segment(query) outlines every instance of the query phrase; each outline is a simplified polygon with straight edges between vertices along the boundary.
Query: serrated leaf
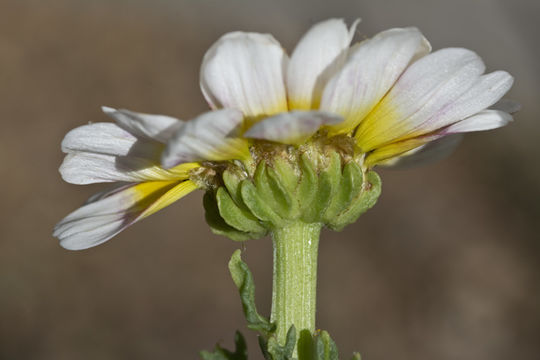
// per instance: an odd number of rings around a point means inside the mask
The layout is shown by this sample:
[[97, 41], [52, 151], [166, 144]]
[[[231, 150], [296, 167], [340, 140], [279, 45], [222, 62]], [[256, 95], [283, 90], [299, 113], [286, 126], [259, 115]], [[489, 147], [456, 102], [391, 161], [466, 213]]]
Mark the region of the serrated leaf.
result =
[[235, 334], [235, 351], [234, 353], [221, 347], [219, 344], [216, 345], [213, 352], [203, 351], [200, 352], [200, 355], [203, 360], [248, 360], [247, 348], [245, 340], [241, 333], [237, 331]]
[[255, 287], [252, 275], [246, 263], [241, 260], [241, 250], [236, 250], [233, 254], [229, 262], [229, 269], [233, 280], [239, 291], [243, 310], [247, 322], [250, 329], [258, 331], [265, 336], [269, 336], [275, 327], [269, 320], [259, 314], [256, 308], [255, 299]]
[[286, 336], [286, 343], [282, 346], [278, 343], [277, 339], [273, 336], [267, 339], [268, 340], [259, 338], [259, 344], [266, 360], [293, 360], [293, 354], [296, 343], [296, 330], [293, 324], [289, 329]]
[[265, 360], [272, 360], [272, 356], [268, 351], [268, 340], [267, 338], [262, 336], [258, 336], [258, 342], [262, 353]]
[[251, 233], [261, 234], [261, 237], [265, 235], [267, 231], [263, 226], [259, 224], [259, 220], [254, 215], [250, 213], [248, 209], [243, 209], [237, 206], [225, 188], [221, 187], [216, 191], [216, 198], [219, 211], [221, 216], [227, 224], [236, 229], [244, 232]]

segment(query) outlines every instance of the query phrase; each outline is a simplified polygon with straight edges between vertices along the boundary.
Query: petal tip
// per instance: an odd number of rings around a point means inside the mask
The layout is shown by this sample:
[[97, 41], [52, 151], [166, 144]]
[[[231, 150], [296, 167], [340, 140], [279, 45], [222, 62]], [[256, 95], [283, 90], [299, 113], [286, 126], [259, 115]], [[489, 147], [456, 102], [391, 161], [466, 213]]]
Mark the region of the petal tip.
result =
[[111, 107], [105, 106], [101, 106], [101, 110], [106, 114], [111, 114], [116, 112], [118, 110], [116, 109]]

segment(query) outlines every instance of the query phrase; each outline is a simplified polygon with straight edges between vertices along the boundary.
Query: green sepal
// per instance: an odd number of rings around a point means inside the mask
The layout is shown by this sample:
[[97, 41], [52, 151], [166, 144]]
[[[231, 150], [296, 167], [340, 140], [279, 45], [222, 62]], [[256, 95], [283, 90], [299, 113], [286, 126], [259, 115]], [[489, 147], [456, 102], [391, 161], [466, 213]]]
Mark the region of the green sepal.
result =
[[217, 203], [220, 215], [227, 224], [236, 229], [244, 232], [257, 234], [258, 238], [266, 235], [267, 231], [263, 226], [259, 224], [259, 220], [246, 208], [239, 207], [232, 198], [229, 192], [225, 188], [221, 187], [217, 190], [215, 197], [216, 196]]
[[297, 192], [297, 197], [299, 204], [301, 213], [305, 213], [309, 209], [312, 207], [317, 194], [318, 184], [318, 176], [316, 172], [314, 164], [312, 162], [306, 154], [302, 154], [300, 158], [300, 169], [302, 174], [301, 177]]
[[213, 352], [203, 351], [200, 352], [200, 357], [204, 360], [248, 360], [247, 348], [245, 340], [242, 334], [238, 331], [236, 331], [235, 336], [235, 353], [223, 348], [218, 344], [215, 347]]
[[238, 288], [242, 304], [243, 311], [249, 328], [259, 332], [266, 337], [267, 337], [274, 331], [275, 327], [268, 319], [260, 315], [257, 311], [255, 301], [255, 287], [252, 275], [246, 263], [241, 260], [241, 250], [236, 250], [233, 254], [229, 262], [229, 268], [233, 281]]
[[275, 226], [282, 226], [287, 223], [279, 216], [276, 213], [268, 203], [258, 191], [258, 188], [249, 180], [243, 180], [240, 186], [242, 198], [245, 204], [254, 215], [262, 221], [271, 224]]
[[224, 185], [234, 201], [238, 206], [242, 206], [243, 204], [241, 197], [240, 189], [240, 185], [241, 181], [245, 180], [246, 176], [242, 172], [241, 170], [235, 167], [233, 167], [224, 171], [222, 177]]
[[351, 360], [361, 360], [361, 354], [357, 352], [354, 352], [351, 358]]
[[257, 190], [261, 196], [280, 217], [284, 219], [288, 218], [288, 213], [292, 203], [292, 199], [291, 194], [288, 193], [285, 187], [279, 180], [279, 177], [272, 168], [267, 166], [265, 161], [261, 161], [258, 165], [254, 176], [254, 180]]
[[296, 330], [293, 324], [289, 329], [286, 336], [286, 341], [283, 346], [278, 343], [277, 339], [273, 336], [267, 339], [259, 336], [259, 344], [262, 351], [263, 355], [266, 360], [292, 360], [293, 353], [296, 343]]
[[298, 176], [297, 172], [291, 163], [291, 162], [281, 157], [275, 157], [272, 162], [272, 168], [275, 172], [279, 180], [289, 193], [294, 193], [298, 185]]
[[235, 241], [244, 241], [258, 237], [255, 235], [257, 234], [243, 232], [236, 229], [227, 224], [220, 214], [218, 206], [216, 201], [215, 196], [212, 192], [206, 192], [203, 198], [203, 205], [205, 209], [205, 218], [213, 233], [218, 235], [222, 235], [227, 237]]
[[373, 206], [374, 206], [381, 192], [381, 183], [380, 178], [377, 173], [371, 171], [367, 173], [367, 178], [362, 187], [362, 189], [358, 196], [352, 201], [351, 205], [332, 220], [332, 221], [326, 224], [333, 230], [340, 231], [347, 225], [356, 221], [358, 217]]
[[341, 157], [337, 152], [333, 151], [329, 157], [329, 162], [326, 168], [322, 170], [319, 176], [318, 187], [315, 200], [310, 208], [306, 210], [302, 219], [304, 222], [311, 223], [322, 221], [322, 217], [339, 186], [341, 175]]
[[352, 200], [356, 198], [361, 193], [363, 177], [361, 168], [353, 160], [345, 165], [341, 176], [341, 180], [336, 192], [327, 208], [323, 218], [324, 223], [331, 223], [339, 213], [346, 209], [350, 205]]
[[295, 197], [295, 188], [291, 183], [289, 177], [294, 174], [293, 170], [291, 169], [292, 174], [284, 174], [284, 172], [279, 172], [268, 166], [266, 170], [268, 178], [268, 182], [271, 186], [274, 194], [273, 200], [278, 202], [280, 206], [280, 215], [285, 219], [293, 220], [297, 218], [299, 205]]

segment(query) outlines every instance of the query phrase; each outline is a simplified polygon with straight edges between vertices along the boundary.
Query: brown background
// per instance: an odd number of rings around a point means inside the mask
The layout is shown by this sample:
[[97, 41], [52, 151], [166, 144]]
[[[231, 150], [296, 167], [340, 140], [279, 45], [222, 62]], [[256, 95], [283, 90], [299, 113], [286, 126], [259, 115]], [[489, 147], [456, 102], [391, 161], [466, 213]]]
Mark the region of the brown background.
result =
[[[418, 359], [531, 360], [540, 358], [540, 195], [539, 138], [540, 90], [538, 32], [540, 9], [538, 0], [380, 1], [209, 1], [1, 0], [0, 5], [0, 179], [0, 359], [196, 359], [198, 350], [211, 348], [218, 339], [229, 347], [235, 329], [246, 331], [237, 295], [225, 265], [238, 244], [211, 234], [204, 222], [200, 193], [196, 193], [131, 228], [104, 245], [82, 252], [64, 251], [50, 235], [53, 225], [101, 186], [78, 187], [61, 182], [57, 169], [62, 159], [59, 144], [67, 130], [91, 121], [106, 121], [98, 106], [107, 105], [188, 119], [207, 109], [198, 87], [198, 69], [205, 50], [225, 31], [246, 30], [273, 33], [289, 51], [310, 24], [329, 17], [364, 18], [359, 27], [360, 36], [370, 36], [388, 27], [416, 25], [426, 34], [435, 49], [457, 45], [474, 49], [486, 60], [489, 70], [506, 69], [517, 78], [509, 96], [524, 105], [513, 124], [498, 131], [469, 135], [452, 158], [429, 166], [402, 171], [380, 170], [385, 188], [377, 207], [340, 233], [324, 232], [320, 250], [318, 326], [330, 331], [345, 358], [358, 349], [365, 359]], [[271, 294], [271, 243], [266, 239], [247, 243], [247, 260], [255, 274], [261, 310], [268, 314]], [[254, 360], [260, 358], [253, 334], [248, 335]]]

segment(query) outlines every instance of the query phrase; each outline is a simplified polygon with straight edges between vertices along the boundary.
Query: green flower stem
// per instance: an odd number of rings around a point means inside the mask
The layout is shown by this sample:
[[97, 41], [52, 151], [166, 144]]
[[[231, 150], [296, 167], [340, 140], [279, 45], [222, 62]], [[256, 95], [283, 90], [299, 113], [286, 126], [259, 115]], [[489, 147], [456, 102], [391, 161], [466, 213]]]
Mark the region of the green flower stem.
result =
[[319, 238], [321, 227], [321, 223], [309, 223], [297, 222], [286, 227], [272, 230], [272, 234], [274, 250], [273, 287], [271, 321], [275, 323], [277, 340], [281, 344], [285, 344], [287, 332], [292, 325], [296, 327], [297, 334], [306, 329], [313, 333], [315, 329], [316, 295], [317, 261]]

